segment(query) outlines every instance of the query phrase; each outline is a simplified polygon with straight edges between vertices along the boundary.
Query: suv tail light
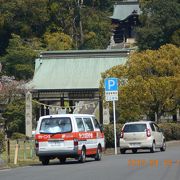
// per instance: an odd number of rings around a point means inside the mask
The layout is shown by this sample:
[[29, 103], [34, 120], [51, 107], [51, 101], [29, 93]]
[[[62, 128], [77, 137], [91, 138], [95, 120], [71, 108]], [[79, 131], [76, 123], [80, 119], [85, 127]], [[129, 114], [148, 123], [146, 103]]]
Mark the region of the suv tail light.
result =
[[123, 138], [124, 136], [124, 131], [122, 129], [120, 136], [120, 138]]
[[78, 146], [78, 139], [74, 139], [74, 146]]
[[150, 137], [151, 135], [150, 129], [146, 129], [146, 133], [147, 137]]

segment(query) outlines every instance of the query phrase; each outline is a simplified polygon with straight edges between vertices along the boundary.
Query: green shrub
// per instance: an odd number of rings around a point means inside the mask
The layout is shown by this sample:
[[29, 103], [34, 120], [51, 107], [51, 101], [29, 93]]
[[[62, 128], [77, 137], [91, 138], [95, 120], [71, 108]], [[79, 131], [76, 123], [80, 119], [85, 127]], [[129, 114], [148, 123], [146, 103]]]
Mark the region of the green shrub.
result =
[[2, 153], [5, 149], [5, 137], [3, 133], [1, 131], [0, 134], [0, 153]]
[[26, 138], [25, 134], [20, 133], [16, 132], [12, 134], [11, 138], [12, 140], [21, 139], [26, 139]]
[[164, 134], [164, 137], [165, 135], [167, 141], [172, 140], [180, 140], [180, 124], [178, 123], [163, 123], [159, 124], [159, 126], [162, 130]]
[[[114, 128], [113, 124], [108, 124], [110, 125], [104, 125], [104, 129], [105, 141], [106, 148], [109, 148], [114, 147]], [[119, 140], [120, 134], [122, 127], [122, 125], [121, 124], [117, 124], [116, 127], [117, 144], [118, 146], [119, 144]]]

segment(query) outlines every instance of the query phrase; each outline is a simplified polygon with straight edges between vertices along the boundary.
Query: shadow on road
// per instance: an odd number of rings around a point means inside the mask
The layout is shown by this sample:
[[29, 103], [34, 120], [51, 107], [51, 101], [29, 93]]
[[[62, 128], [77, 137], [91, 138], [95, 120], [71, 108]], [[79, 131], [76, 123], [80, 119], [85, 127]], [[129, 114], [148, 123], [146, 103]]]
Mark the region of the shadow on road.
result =
[[[134, 154], [131, 150], [127, 150], [125, 154], [129, 154], [127, 155], [133, 154], [131, 155], [138, 154], [150, 154], [159, 153], [162, 151], [157, 150], [153, 153], [152, 153], [148, 150], [139, 150], [135, 153]], [[121, 155], [122, 155], [124, 154], [118, 153]]]
[[[66, 159], [68, 160], [64, 163], [60, 163], [59, 160], [55, 159], [56, 160], [50, 160], [49, 164], [47, 165], [42, 165], [40, 161], [38, 164], [33, 164], [30, 166], [47, 166], [60, 165], [64, 165], [62, 166], [67, 165], [80, 164], [84, 164], [84, 163], [80, 163], [78, 160], [70, 159]], [[88, 159], [88, 161], [87, 159], [85, 163], [87, 163], [95, 162], [95, 160], [91, 159], [93, 160]]]

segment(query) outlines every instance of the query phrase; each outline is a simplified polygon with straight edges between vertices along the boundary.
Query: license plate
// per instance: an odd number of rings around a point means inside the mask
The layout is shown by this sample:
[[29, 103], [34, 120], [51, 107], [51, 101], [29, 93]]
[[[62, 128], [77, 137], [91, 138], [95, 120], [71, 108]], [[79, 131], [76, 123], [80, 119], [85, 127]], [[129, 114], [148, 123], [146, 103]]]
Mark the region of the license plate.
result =
[[131, 143], [130, 146], [133, 147], [140, 147], [140, 143]]
[[50, 146], [62, 146], [63, 144], [63, 142], [59, 141], [50, 141], [48, 142]]

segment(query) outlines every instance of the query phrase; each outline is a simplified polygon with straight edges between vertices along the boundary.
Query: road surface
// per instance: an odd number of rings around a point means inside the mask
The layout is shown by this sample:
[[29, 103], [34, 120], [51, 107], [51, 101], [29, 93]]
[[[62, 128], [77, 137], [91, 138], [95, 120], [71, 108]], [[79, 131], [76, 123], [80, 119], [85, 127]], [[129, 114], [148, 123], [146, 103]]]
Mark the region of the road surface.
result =
[[70, 160], [65, 164], [61, 164], [57, 161], [50, 162], [49, 166], [42, 166], [41, 164], [30, 166], [16, 168], [12, 169], [8, 169], [0, 170], [0, 180], [180, 180], [180, 143], [175, 145], [167, 148], [166, 152], [160, 152], [158, 149], [156, 153], [150, 153], [147, 151], [140, 152], [135, 154], [130, 153], [130, 151], [124, 155], [119, 154], [117, 155], [113, 155], [103, 156], [102, 161], [95, 161], [92, 159], [88, 159], [87, 163], [81, 164], [74, 160]]

